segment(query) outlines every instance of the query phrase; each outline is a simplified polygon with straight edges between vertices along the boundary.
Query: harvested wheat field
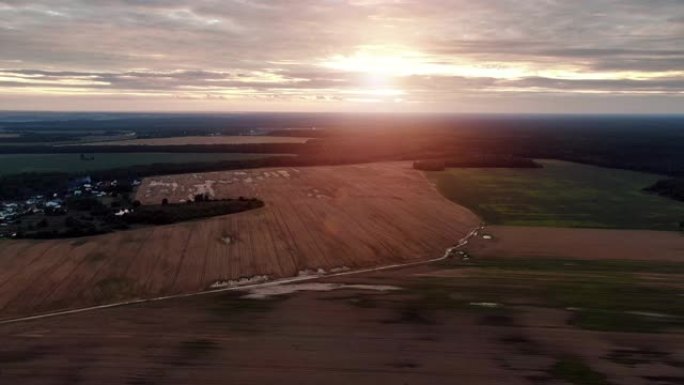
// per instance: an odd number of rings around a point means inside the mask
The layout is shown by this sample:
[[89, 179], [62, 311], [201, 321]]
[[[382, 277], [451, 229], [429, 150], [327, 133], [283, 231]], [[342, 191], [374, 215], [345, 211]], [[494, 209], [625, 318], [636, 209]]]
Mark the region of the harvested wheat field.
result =
[[174, 137], [161, 138], [139, 139], [120, 140], [84, 143], [78, 145], [86, 145], [90, 146], [97, 145], [138, 145], [157, 146], [180, 145], [213, 145], [236, 144], [280, 143], [303, 143], [311, 138], [279, 136], [270, 136], [264, 135], [262, 136], [196, 136]]
[[494, 238], [490, 240], [479, 238], [469, 243], [468, 249], [474, 256], [501, 258], [511, 257], [534, 258], [545, 258], [549, 257], [573, 259], [588, 259], [665, 261], [684, 262], [684, 234], [664, 231], [556, 228], [499, 226], [489, 226], [486, 231]]
[[216, 198], [240, 197], [257, 197], [265, 201], [266, 207], [247, 212], [198, 221], [119, 232], [100, 236], [62, 240], [32, 241], [5, 241], [0, 244], [0, 319], [61, 309], [108, 303], [135, 298], [143, 298], [199, 291], [236, 285], [238, 280], [256, 282], [262, 280], [310, 274], [317, 271], [336, 272], [359, 268], [424, 260], [440, 256], [479, 223], [478, 218], [468, 210], [443, 198], [420, 173], [413, 170], [409, 163], [381, 163], [368, 165], [262, 169], [153, 177], [144, 180], [136, 196], [144, 204], [159, 203], [164, 198], [177, 203], [200, 191]]

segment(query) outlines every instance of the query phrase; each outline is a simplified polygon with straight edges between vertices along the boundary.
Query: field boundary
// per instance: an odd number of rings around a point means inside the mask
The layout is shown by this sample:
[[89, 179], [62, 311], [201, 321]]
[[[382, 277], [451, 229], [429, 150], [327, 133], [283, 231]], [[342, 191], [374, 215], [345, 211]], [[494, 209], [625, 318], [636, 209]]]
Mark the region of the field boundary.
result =
[[234, 291], [240, 291], [315, 280], [319, 279], [353, 275], [388, 270], [417, 266], [441, 261], [451, 256], [452, 252], [466, 246], [471, 238], [475, 236], [485, 228], [484, 224], [480, 224], [469, 232], [463, 237], [459, 239], [455, 245], [447, 248], [442, 256], [433, 259], [411, 262], [403, 264], [395, 264], [329, 274], [320, 274], [285, 278], [257, 284], [230, 287], [213, 290], [207, 290], [196, 292], [132, 300], [82, 308], [57, 311], [29, 316], [10, 319], [0, 320], [0, 325], [4, 325], [82, 313], [112, 308], [177, 299]]

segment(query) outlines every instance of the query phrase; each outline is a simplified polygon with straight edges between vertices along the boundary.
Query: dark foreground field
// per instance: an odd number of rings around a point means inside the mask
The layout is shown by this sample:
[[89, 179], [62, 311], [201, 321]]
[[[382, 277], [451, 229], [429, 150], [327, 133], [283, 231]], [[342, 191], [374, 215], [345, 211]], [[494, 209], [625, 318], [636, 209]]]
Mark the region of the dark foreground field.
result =
[[478, 258], [465, 262], [457, 258], [425, 266], [327, 279], [319, 283], [367, 285], [328, 291], [323, 285], [288, 286], [308, 290], [262, 299], [240, 298], [246, 293], [221, 293], [89, 312], [67, 316], [0, 325], [0, 384], [226, 384], [472, 384], [585, 384], [589, 385], [680, 384], [684, 381], [684, 308], [680, 299], [684, 286], [682, 262], [660, 261], [656, 250], [639, 261], [580, 261], [555, 258]]

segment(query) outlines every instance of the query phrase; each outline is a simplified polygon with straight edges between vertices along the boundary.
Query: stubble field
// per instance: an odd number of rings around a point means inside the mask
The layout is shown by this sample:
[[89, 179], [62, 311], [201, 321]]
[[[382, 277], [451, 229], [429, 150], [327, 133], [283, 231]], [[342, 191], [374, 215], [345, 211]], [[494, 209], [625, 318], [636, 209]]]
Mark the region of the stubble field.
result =
[[380, 163], [367, 165], [231, 171], [146, 178], [139, 188], [137, 198], [145, 203], [158, 203], [165, 198], [172, 202], [180, 201], [195, 193], [206, 193], [216, 198], [257, 197], [267, 202], [264, 208], [243, 213], [167, 226], [154, 227], [76, 239], [37, 241], [0, 241], [0, 318], [4, 319], [61, 309], [95, 305], [137, 298], [144, 298], [192, 292], [233, 285], [239, 280], [274, 279], [309, 274], [319, 270], [329, 272], [430, 259], [440, 256], [480, 222], [469, 210], [450, 202], [438, 194], [420, 173], [412, 170], [409, 163]]

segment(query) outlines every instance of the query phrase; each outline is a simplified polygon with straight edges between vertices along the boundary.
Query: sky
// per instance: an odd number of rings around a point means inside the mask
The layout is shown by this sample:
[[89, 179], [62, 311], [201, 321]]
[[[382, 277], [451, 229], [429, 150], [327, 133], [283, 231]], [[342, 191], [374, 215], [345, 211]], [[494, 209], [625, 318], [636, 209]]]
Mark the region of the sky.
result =
[[111, 111], [342, 111], [492, 113], [684, 113], [684, 0], [227, 0], [0, 0], [0, 110]]

